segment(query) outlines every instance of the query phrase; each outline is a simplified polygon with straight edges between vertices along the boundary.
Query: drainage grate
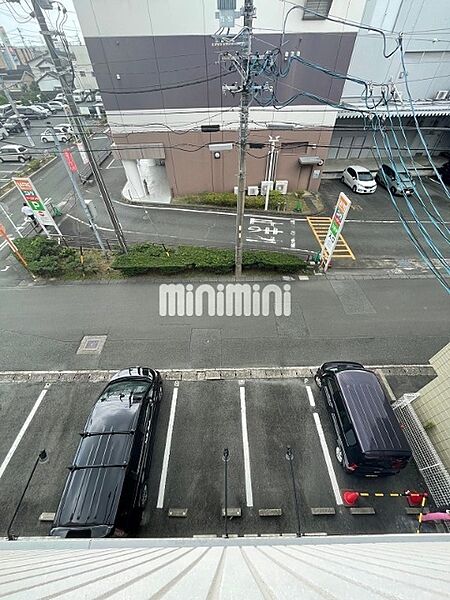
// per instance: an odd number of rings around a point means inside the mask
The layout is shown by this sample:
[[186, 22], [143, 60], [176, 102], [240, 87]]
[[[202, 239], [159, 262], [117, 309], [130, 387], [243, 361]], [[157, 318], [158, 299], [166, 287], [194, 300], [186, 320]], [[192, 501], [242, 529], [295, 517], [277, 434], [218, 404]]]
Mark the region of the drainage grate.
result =
[[84, 336], [77, 351], [77, 354], [90, 354], [99, 355], [102, 351], [106, 341], [107, 337], [106, 335], [102, 335], [98, 336]]

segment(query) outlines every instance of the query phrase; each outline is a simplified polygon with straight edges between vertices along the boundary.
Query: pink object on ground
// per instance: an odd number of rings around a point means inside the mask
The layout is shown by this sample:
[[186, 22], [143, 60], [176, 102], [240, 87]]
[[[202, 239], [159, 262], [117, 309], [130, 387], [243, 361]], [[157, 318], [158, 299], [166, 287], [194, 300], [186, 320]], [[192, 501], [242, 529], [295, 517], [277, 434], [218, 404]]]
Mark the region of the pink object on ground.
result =
[[450, 521], [450, 514], [449, 514], [445, 512], [434, 512], [436, 513], [432, 513], [424, 514], [422, 517], [422, 522], [441, 520], [446, 521]]

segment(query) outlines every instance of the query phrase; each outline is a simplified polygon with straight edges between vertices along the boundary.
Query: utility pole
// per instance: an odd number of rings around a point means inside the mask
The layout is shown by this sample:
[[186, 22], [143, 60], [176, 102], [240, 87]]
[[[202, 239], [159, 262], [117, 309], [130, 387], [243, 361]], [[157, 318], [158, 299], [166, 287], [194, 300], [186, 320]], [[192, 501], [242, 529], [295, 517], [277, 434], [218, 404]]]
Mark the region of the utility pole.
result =
[[243, 243], [244, 215], [245, 205], [246, 179], [246, 165], [247, 147], [249, 131], [249, 108], [251, 97], [251, 83], [252, 85], [250, 70], [253, 20], [254, 16], [254, 7], [253, 0], [245, 0], [244, 9], [244, 30], [243, 35], [244, 43], [242, 55], [242, 89], [240, 105], [239, 151], [239, 171], [237, 204], [236, 227], [235, 254], [235, 277], [239, 279], [242, 275]]
[[3, 78], [0, 74], [0, 84], [2, 91], [5, 95], [15, 114], [20, 124], [21, 125], [29, 143], [34, 148], [35, 143], [27, 128], [23, 119], [17, 108], [15, 101], [12, 97], [6, 85], [4, 83]]
[[50, 55], [54, 64], [64, 93], [76, 126], [77, 133], [82, 143], [92, 169], [93, 175], [111, 220], [118, 241], [122, 251], [126, 253], [128, 251], [125, 238], [122, 227], [118, 218], [110, 196], [94, 156], [89, 139], [85, 131], [81, 116], [78, 111], [78, 108], [73, 98], [71, 86], [66, 78], [66, 70], [56, 49], [53, 39], [54, 32], [51, 32], [48, 28], [47, 23], [41, 8], [39, 0], [31, 0], [34, 13], [40, 27], [40, 32], [44, 39]]
[[73, 186], [76, 195], [89, 223], [90, 227], [93, 232], [102, 251], [106, 254], [106, 250], [101, 238], [97, 227], [94, 221], [75, 177], [63, 154], [63, 150], [57, 133], [48, 121], [48, 124], [51, 130], [58, 152]]

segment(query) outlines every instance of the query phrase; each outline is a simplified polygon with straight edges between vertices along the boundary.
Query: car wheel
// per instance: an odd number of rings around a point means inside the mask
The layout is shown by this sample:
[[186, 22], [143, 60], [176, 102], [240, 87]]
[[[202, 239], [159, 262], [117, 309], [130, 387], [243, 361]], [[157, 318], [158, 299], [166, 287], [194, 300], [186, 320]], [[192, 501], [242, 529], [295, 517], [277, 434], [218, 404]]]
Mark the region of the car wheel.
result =
[[342, 175], [340, 179], [342, 183], [345, 183], [345, 180], [344, 175], [343, 177]]
[[315, 382], [318, 388], [321, 389], [322, 389], [322, 384], [320, 379], [317, 374], [314, 377]]
[[0, 162], [3, 163], [4, 162], [3, 158], [0, 158]]
[[18, 160], [19, 162], [23, 163], [25, 162], [25, 158], [23, 157], [19, 157]]
[[148, 488], [147, 483], [144, 483], [144, 484], [141, 489], [139, 497], [139, 507], [140, 509], [144, 509], [147, 503], [148, 499]]
[[343, 462], [343, 452], [340, 446], [338, 445], [337, 444], [335, 451], [336, 458], [340, 465], [341, 464], [342, 466]]
[[62, 137], [61, 140], [61, 142], [65, 143], [66, 141], [67, 143], [67, 138], [66, 137]]
[[354, 185], [352, 188], [352, 190], [355, 194], [357, 191], [357, 186]]
[[42, 142], [47, 143], [50, 141], [45, 137], [43, 137], [42, 140]]
[[396, 194], [396, 189], [393, 185], [392, 187], [391, 185], [390, 190], [393, 196], [394, 195]]

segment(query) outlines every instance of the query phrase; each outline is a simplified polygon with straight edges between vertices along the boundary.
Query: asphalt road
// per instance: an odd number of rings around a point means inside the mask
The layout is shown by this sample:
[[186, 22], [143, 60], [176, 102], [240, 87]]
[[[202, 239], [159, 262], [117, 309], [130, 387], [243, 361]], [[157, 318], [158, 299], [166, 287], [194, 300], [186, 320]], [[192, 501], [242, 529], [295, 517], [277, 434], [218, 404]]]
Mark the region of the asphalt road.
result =
[[[4, 351], [0, 353], [0, 369], [47, 369], [118, 368], [128, 364], [149, 364], [158, 368], [265, 366], [288, 366], [318, 364], [331, 359], [353, 359], [370, 364], [426, 363], [431, 356], [448, 342], [449, 326], [448, 295], [433, 279], [349, 279], [335, 280], [317, 276], [305, 281], [290, 281], [292, 310], [291, 316], [275, 316], [272, 309], [268, 317], [225, 317], [160, 317], [159, 312], [159, 284], [150, 280], [119, 282], [32, 285], [27, 283], [0, 288], [0, 329]], [[84, 335], [107, 335], [106, 342], [100, 355], [78, 355], [77, 350]], [[258, 284], [277, 283], [285, 285], [286, 281], [258, 279]], [[230, 283], [225, 279], [217, 280], [210, 283]]]
[[[318, 390], [311, 379], [267, 380], [166, 382], [157, 426], [149, 484], [150, 493], [139, 534], [145, 537], [181, 537], [205, 534], [222, 535], [225, 524], [220, 512], [224, 505], [224, 474], [223, 449], [229, 448], [228, 479], [228, 508], [241, 508], [241, 516], [229, 520], [228, 531], [230, 535], [295, 533], [298, 527], [290, 466], [286, 458], [286, 446], [292, 447], [294, 477], [299, 503], [300, 531], [304, 533], [352, 534], [373, 533], [413, 533], [417, 526], [417, 517], [406, 514], [406, 498], [364, 498], [358, 505], [375, 509], [375, 515], [353, 515], [342, 505], [341, 492], [346, 489], [372, 492], [388, 492], [426, 489], [413, 462], [397, 476], [377, 480], [357, 478], [343, 473], [334, 455], [335, 437], [327, 410]], [[37, 455], [43, 447], [50, 457], [47, 464], [39, 464], [12, 530], [17, 535], [47, 535], [51, 524], [37, 521], [41, 512], [55, 512], [79, 439], [79, 433], [104, 383], [81, 383], [74, 376], [74, 382], [47, 384], [0, 383], [0, 406], [4, 433], [0, 440], [0, 529], [5, 531]], [[429, 379], [419, 376], [409, 378], [409, 391], [415, 391]], [[171, 518], [167, 511], [174, 508], [188, 509], [186, 518]], [[259, 509], [281, 509], [281, 516], [259, 517]], [[332, 508], [336, 514], [324, 516], [313, 515], [311, 508]], [[166, 470], [163, 464], [169, 429], [171, 436]], [[168, 423], [174, 400], [175, 385], [178, 391], [173, 414], [173, 429]]]

